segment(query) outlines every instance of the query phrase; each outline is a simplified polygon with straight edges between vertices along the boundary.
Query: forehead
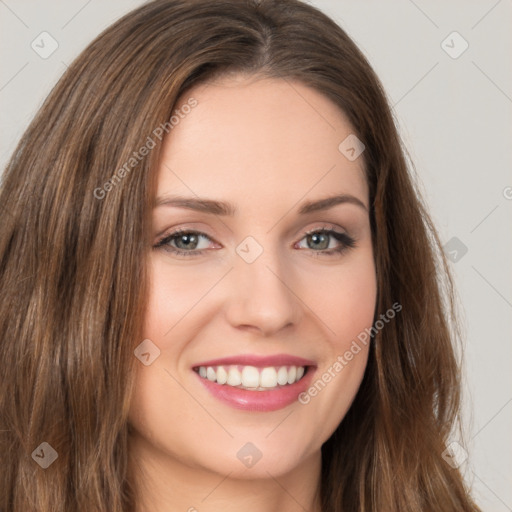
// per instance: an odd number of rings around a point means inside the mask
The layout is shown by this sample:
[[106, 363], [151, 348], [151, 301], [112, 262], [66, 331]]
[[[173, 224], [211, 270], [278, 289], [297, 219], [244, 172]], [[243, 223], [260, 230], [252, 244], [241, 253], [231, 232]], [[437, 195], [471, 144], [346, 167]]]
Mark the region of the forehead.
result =
[[[367, 204], [367, 187], [362, 156], [351, 162], [338, 148], [341, 142], [353, 133], [353, 129], [342, 111], [324, 95], [298, 81], [236, 76], [196, 86], [183, 95], [176, 105], [180, 119], [165, 138], [158, 174], [158, 195], [169, 193], [193, 194], [204, 197], [228, 198], [235, 201], [239, 198], [249, 201], [282, 202], [284, 197], [298, 200], [307, 194], [316, 197], [330, 193], [353, 193]], [[198, 104], [192, 109], [181, 109], [192, 97]]]

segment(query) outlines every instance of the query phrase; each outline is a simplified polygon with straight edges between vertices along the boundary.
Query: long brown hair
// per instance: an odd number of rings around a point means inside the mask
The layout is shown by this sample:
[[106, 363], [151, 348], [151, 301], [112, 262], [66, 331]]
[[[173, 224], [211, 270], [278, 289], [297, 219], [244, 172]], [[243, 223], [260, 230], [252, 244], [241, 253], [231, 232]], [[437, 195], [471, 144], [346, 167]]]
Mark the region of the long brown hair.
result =
[[[457, 512], [479, 510], [470, 497], [459, 471], [442, 458], [447, 439], [458, 418], [460, 394], [459, 368], [455, 352], [453, 286], [439, 240], [412, 179], [388, 102], [379, 81], [362, 53], [339, 26], [317, 9], [298, 0], [154, 0], [129, 13], [98, 36], [65, 72], [24, 134], [4, 172], [0, 194], [2, 222], [0, 229], [0, 334], [2, 353], [0, 368], [0, 511], [127, 512], [135, 509], [136, 499], [129, 472], [127, 419], [135, 372], [134, 348], [139, 342], [147, 288], [146, 265], [149, 215], [160, 148], [159, 142], [143, 157], [135, 156], [159, 126], [167, 129], [177, 101], [191, 86], [232, 71], [302, 82], [328, 97], [346, 113], [355, 132], [365, 145], [364, 160], [370, 193], [371, 223], [378, 282], [376, 318], [398, 301], [403, 310], [372, 339], [365, 376], [350, 410], [331, 438], [322, 447], [322, 502], [324, 512], [357, 511]], [[44, 470], [36, 458], [58, 457]]]

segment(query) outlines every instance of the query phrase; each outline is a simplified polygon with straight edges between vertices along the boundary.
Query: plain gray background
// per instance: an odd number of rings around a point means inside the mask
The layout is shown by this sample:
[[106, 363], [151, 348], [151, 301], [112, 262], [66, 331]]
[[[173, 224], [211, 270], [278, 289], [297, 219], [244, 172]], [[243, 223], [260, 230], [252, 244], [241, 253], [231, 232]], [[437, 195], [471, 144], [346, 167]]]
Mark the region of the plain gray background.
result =
[[[483, 511], [512, 512], [512, 427], [511, 343], [512, 321], [512, 197], [511, 152], [512, 118], [511, 36], [512, 2], [508, 0], [429, 2], [425, 0], [367, 1], [314, 0], [310, 2], [335, 19], [359, 45], [380, 77], [391, 101], [402, 136], [414, 162], [424, 194], [447, 251], [451, 256], [461, 302], [466, 339], [464, 384], [468, 459], [461, 467]], [[43, 100], [68, 65], [91, 40], [121, 15], [142, 4], [141, 0], [0, 0], [1, 67], [0, 84], [1, 134], [0, 157], [3, 168], [20, 137]], [[58, 49], [44, 59], [30, 46], [45, 30], [58, 42]], [[46, 40], [45, 49], [50, 49], [51, 40]]]

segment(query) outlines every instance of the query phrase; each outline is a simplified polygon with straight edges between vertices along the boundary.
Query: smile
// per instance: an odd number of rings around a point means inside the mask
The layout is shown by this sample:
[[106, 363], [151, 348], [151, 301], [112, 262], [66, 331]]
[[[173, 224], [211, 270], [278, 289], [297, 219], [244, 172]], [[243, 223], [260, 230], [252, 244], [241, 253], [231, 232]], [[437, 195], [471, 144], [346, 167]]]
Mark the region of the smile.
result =
[[282, 409], [298, 402], [298, 395], [306, 390], [310, 384], [317, 368], [315, 361], [310, 360], [286, 354], [280, 354], [268, 356], [246, 354], [199, 362], [194, 365], [191, 369], [206, 392], [205, 399], [213, 398], [236, 409], [264, 412]]
[[291, 385], [301, 380], [305, 373], [306, 367], [302, 366], [283, 366], [277, 367], [271, 366], [260, 368], [253, 366], [230, 365], [228, 366], [200, 366], [196, 370], [202, 378], [221, 385], [225, 385], [241, 389], [256, 391], [267, 391]]

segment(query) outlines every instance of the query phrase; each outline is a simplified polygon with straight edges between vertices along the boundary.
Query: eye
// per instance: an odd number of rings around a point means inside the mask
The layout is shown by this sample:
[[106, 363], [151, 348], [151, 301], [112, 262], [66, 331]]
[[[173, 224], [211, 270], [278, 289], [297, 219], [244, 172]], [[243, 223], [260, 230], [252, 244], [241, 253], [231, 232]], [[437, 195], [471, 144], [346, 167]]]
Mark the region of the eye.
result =
[[202, 254], [207, 246], [202, 248], [198, 247], [201, 243], [201, 239], [206, 239], [211, 240], [209, 236], [203, 233], [196, 231], [184, 229], [180, 229], [166, 236], [155, 245], [155, 248], [159, 248], [177, 255], [188, 257]]
[[[312, 251], [311, 251], [314, 256], [333, 256], [338, 255], [355, 246], [355, 240], [347, 234], [338, 231], [334, 229], [319, 228], [306, 232], [306, 236], [301, 240], [306, 240], [307, 248], [313, 247]], [[303, 248], [299, 243], [299, 247]]]

